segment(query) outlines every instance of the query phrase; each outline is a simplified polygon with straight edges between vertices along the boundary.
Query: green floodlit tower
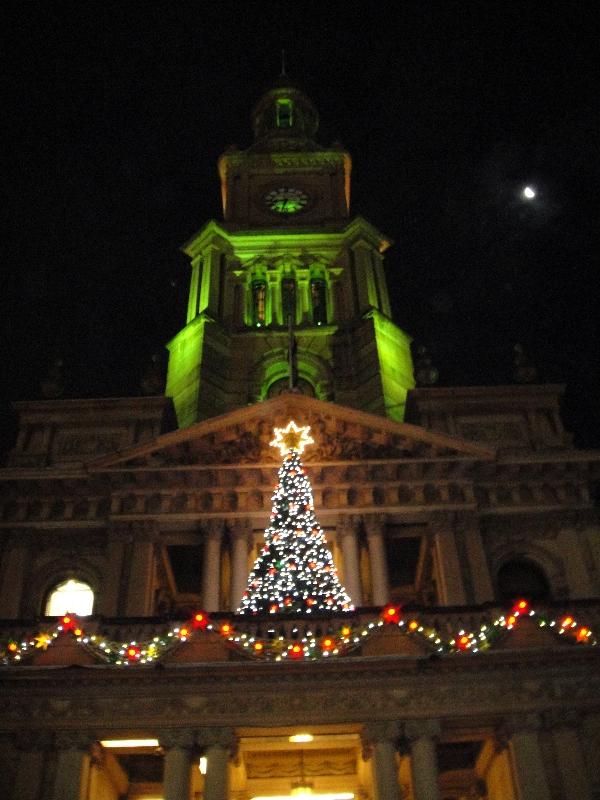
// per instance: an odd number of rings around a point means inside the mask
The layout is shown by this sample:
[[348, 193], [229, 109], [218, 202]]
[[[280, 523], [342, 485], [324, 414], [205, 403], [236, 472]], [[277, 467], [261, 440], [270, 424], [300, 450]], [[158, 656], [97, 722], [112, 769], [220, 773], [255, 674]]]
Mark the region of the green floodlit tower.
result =
[[363, 218], [350, 216], [351, 156], [340, 147], [323, 148], [314, 140], [319, 120], [314, 104], [285, 76], [260, 99], [252, 114], [254, 143], [246, 150], [229, 149], [219, 160], [224, 221], [210, 221], [182, 248], [191, 259], [192, 271], [186, 325], [169, 343], [169, 362], [166, 393], [173, 398], [180, 427], [271, 397], [288, 388], [289, 323], [291, 319], [297, 344], [298, 390], [315, 397], [402, 420], [407, 392], [414, 384], [409, 337], [391, 320], [388, 292], [383, 269], [383, 254], [391, 242]]

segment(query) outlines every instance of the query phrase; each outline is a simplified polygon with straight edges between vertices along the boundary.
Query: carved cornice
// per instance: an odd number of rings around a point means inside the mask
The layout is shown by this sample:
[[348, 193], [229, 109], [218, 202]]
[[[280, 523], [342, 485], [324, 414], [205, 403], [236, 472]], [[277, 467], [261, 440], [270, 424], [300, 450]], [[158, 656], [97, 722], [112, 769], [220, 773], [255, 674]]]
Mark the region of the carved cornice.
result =
[[[63, 729], [77, 729], [91, 720], [102, 730], [130, 728], [133, 720], [141, 728], [168, 730], [177, 727], [191, 730], [253, 725], [324, 724], [342, 722], [393, 722], [404, 719], [463, 719], [464, 707], [456, 702], [456, 697], [468, 697], [470, 718], [507, 717], [506, 732], [513, 722], [522, 730], [529, 716], [552, 710], [600, 711], [600, 675], [597, 658], [585, 657], [579, 664], [570, 649], [563, 665], [549, 667], [548, 652], [539, 653], [536, 661], [514, 657], [505, 660], [487, 656], [453, 667], [446, 662], [432, 663], [429, 670], [418, 669], [423, 660], [418, 658], [410, 671], [405, 659], [361, 662], [339, 670], [335, 664], [312, 665], [307, 669], [263, 669], [257, 664], [242, 668], [234, 664], [171, 669], [139, 670], [134, 674], [105, 676], [101, 670], [50, 670], [50, 674], [9, 672], [0, 683], [0, 730], [44, 729], [54, 730], [58, 707]], [[525, 716], [514, 717], [514, 708], [522, 709]]]
[[509, 537], [534, 538], [555, 538], [560, 532], [566, 528], [579, 531], [584, 530], [590, 525], [596, 524], [598, 520], [597, 510], [593, 509], [545, 511], [541, 510], [528, 513], [513, 513], [509, 515], [499, 515], [481, 518], [481, 528], [484, 536], [489, 536], [492, 540], [499, 536], [505, 535]]
[[509, 739], [516, 734], [525, 733], [534, 733], [542, 730], [543, 725], [542, 716], [538, 713], [528, 712], [530, 713], [515, 713], [507, 715], [503, 720], [498, 730], [498, 735], [501, 740]]
[[47, 730], [31, 730], [16, 731], [11, 737], [10, 740], [13, 746], [18, 750], [22, 752], [45, 752], [50, 751], [54, 748], [55, 738], [51, 731]]
[[82, 752], [89, 752], [94, 742], [97, 741], [97, 734], [80, 729], [78, 730], [61, 730], [56, 732], [54, 738], [54, 747], [58, 750], [74, 750]]
[[284, 153], [270, 152], [265, 154], [240, 152], [226, 153], [222, 158], [227, 161], [228, 167], [272, 170], [273, 165], [284, 168], [297, 167], [308, 167], [312, 168], [327, 167], [340, 167], [349, 155], [341, 150], [320, 150], [313, 152], [288, 152]]
[[542, 716], [543, 724], [544, 729], [550, 730], [566, 728], [577, 730], [580, 727], [584, 716], [583, 712], [572, 709], [553, 709], [544, 712]]

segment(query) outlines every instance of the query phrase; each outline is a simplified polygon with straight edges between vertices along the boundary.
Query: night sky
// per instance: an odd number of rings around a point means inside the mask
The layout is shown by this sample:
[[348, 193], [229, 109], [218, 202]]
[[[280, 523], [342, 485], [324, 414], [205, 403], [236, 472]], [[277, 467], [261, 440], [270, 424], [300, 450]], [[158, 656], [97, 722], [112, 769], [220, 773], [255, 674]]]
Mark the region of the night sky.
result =
[[[243, 148], [252, 143], [249, 116], [252, 106], [279, 74], [281, 48], [287, 51], [287, 72], [315, 102], [321, 114], [320, 143], [342, 142], [353, 155], [353, 212], [362, 214], [396, 242], [386, 261], [395, 319], [420, 344], [427, 344], [443, 385], [511, 383], [512, 347], [522, 342], [544, 381], [566, 382], [565, 420], [579, 445], [600, 446], [598, 300], [598, 63], [599, 18], [592, 2], [398, 2], [396, 12], [374, 3], [248, 2], [14, 3], [5, 21], [8, 43], [4, 121], [10, 143], [4, 168], [5, 225], [2, 317], [7, 329], [3, 366], [7, 400], [39, 398], [39, 380], [54, 356], [65, 360], [65, 397], [136, 395], [148, 361], [185, 322], [189, 264], [178, 248], [211, 217], [220, 218], [217, 157], [232, 142]], [[537, 188], [537, 198], [526, 203], [519, 194], [527, 183]]]

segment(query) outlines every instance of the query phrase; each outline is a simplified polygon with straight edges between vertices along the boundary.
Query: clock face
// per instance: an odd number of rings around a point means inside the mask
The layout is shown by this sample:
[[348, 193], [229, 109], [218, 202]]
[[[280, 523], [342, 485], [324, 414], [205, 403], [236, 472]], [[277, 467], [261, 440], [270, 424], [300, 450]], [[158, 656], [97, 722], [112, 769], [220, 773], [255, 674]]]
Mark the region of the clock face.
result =
[[268, 209], [279, 214], [294, 214], [300, 212], [306, 207], [309, 201], [308, 195], [301, 189], [289, 187], [280, 187], [269, 191], [264, 197], [264, 201]]

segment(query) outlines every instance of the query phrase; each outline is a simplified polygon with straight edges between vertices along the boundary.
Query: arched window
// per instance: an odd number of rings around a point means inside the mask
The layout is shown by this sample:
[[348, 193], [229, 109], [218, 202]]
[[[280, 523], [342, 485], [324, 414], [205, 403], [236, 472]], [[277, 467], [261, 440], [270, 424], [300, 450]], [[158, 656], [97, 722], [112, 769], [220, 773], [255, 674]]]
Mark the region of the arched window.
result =
[[44, 612], [46, 616], [61, 616], [67, 613], [72, 613], [78, 616], [87, 616], [92, 614], [94, 599], [94, 593], [89, 585], [75, 579], [68, 579], [55, 586], [49, 593], [46, 603]]
[[322, 279], [316, 278], [311, 280], [310, 286], [313, 321], [316, 325], [327, 324], [327, 299], [326, 282]]
[[296, 315], [296, 281], [292, 278], [283, 278], [281, 282], [281, 296], [283, 324], [288, 325], [290, 316], [292, 319], [292, 323], [295, 323]]
[[[266, 394], [266, 399], [276, 397], [285, 392], [289, 391], [289, 377], [284, 377], [273, 382], [269, 387]], [[298, 378], [297, 386], [297, 390], [302, 394], [309, 397], [315, 397], [316, 395], [314, 388], [310, 382], [302, 378]]]
[[532, 602], [544, 602], [550, 599], [550, 587], [544, 571], [535, 563], [526, 559], [514, 559], [505, 563], [497, 573], [497, 589], [499, 598], [504, 604], [509, 604], [520, 598], [526, 599]]
[[267, 289], [267, 283], [263, 280], [256, 280], [252, 282], [252, 321], [255, 326], [259, 327], [266, 324]]
[[277, 127], [282, 128], [287, 128], [292, 127], [293, 121], [293, 110], [292, 100], [285, 98], [277, 99]]

